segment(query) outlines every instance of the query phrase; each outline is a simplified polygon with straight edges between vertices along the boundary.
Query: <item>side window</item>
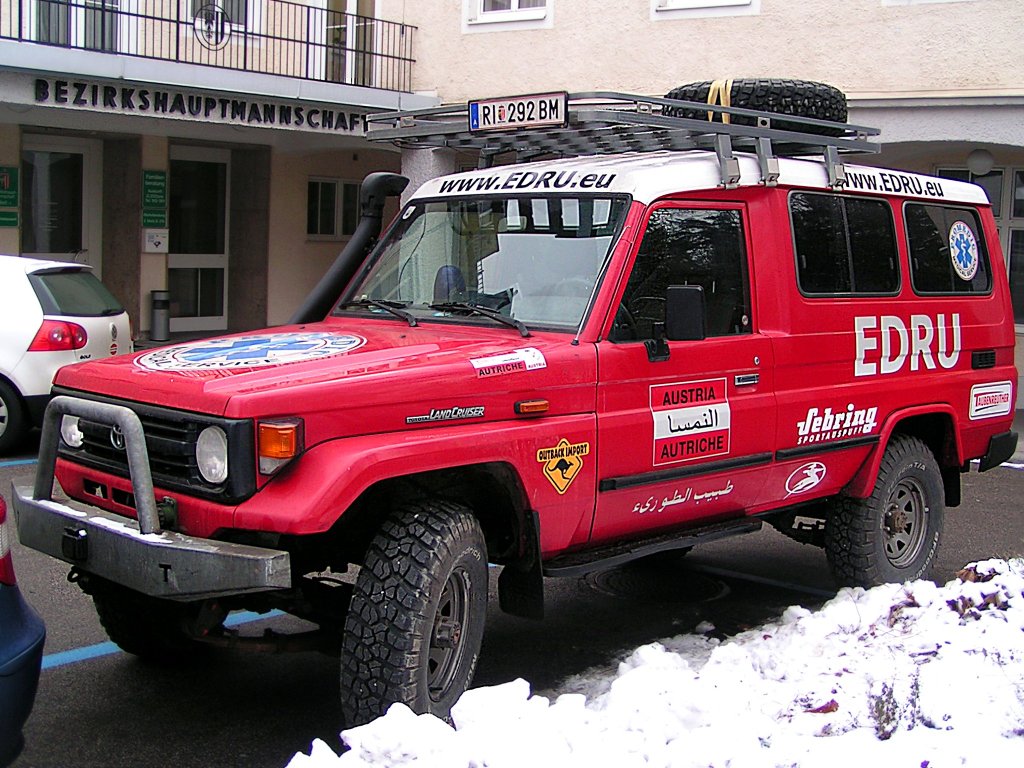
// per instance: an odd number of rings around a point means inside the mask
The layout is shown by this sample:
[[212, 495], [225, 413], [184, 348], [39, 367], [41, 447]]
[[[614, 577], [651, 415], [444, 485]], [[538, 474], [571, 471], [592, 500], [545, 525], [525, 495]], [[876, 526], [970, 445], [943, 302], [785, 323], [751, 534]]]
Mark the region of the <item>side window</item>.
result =
[[801, 292], [808, 296], [860, 295], [895, 294], [899, 289], [900, 279], [895, 232], [891, 208], [886, 201], [813, 193], [793, 193], [789, 198], [797, 264], [797, 278]]
[[654, 338], [653, 324], [665, 321], [665, 304], [667, 288], [673, 285], [701, 285], [704, 291], [706, 311], [706, 335], [710, 337], [751, 332], [747, 259], [741, 214], [739, 210], [659, 208], [651, 213], [643, 239], [619, 309], [611, 336], [611, 341], [628, 341]]
[[904, 212], [910, 257], [911, 276], [915, 294], [985, 294], [990, 293], [992, 284], [987, 251], [977, 213], [970, 209], [911, 203], [907, 203]]

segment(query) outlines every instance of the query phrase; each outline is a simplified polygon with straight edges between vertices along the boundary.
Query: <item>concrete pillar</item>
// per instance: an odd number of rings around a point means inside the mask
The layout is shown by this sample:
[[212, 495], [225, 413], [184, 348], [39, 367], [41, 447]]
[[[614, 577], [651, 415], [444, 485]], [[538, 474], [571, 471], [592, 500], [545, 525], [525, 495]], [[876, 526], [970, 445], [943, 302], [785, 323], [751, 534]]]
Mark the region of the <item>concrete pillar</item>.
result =
[[436, 177], [456, 172], [456, 155], [454, 151], [443, 148], [407, 148], [402, 151], [401, 173], [411, 180], [402, 197], [403, 204], [425, 182]]
[[[21, 131], [18, 125], [6, 125], [0, 125], [0, 166], [21, 168]], [[20, 226], [18, 227], [0, 227], [0, 253], [20, 255]], [[20, 208], [15, 211], [21, 225], [21, 213]]]

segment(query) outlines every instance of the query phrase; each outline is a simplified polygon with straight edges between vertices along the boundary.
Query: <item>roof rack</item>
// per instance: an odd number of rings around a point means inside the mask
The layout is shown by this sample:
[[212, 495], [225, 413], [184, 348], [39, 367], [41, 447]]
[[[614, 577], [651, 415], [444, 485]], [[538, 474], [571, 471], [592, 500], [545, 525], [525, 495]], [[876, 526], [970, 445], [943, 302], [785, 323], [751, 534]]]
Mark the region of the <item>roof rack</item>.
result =
[[[775, 185], [779, 174], [778, 157], [815, 155], [824, 157], [831, 187], [845, 186], [846, 174], [839, 153], [878, 153], [881, 145], [868, 139], [879, 134], [879, 129], [804, 117], [740, 108], [606, 91], [553, 94], [566, 99], [564, 124], [525, 128], [501, 128], [484, 131], [470, 130], [469, 105], [459, 104], [416, 110], [369, 115], [367, 138], [404, 147], [437, 147], [480, 150], [480, 167], [489, 167], [496, 155], [515, 151], [518, 161], [551, 155], [578, 155], [697, 149], [713, 150], [718, 157], [723, 187], [737, 187], [740, 177], [739, 162], [733, 151], [756, 152], [764, 185]], [[670, 112], [683, 109], [708, 115], [707, 119], [674, 116]], [[785, 129], [772, 126], [784, 123]]]

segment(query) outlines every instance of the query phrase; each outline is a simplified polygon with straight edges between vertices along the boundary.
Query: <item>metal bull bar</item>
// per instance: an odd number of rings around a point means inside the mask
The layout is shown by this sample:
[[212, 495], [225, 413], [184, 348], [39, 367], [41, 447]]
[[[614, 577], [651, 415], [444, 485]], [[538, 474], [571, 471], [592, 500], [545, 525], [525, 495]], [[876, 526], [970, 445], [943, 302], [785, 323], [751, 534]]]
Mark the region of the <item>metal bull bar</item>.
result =
[[[161, 529], [143, 426], [136, 412], [124, 406], [58, 395], [49, 403], [44, 418], [37, 471], [34, 487], [13, 487], [13, 504], [21, 543], [98, 576], [150, 596], [179, 600], [187, 600], [288, 588], [292, 585], [289, 552], [190, 536]], [[123, 434], [138, 521], [80, 502], [61, 503], [52, 499], [61, 421], [66, 414], [113, 426]]]

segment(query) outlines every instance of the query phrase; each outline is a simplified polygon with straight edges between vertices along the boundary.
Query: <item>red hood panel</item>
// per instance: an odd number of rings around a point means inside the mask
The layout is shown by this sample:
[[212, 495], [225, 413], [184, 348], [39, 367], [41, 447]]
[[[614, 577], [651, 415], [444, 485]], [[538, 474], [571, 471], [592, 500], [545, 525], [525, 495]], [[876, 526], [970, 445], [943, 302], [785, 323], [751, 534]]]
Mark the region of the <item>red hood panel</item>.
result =
[[[457, 379], [468, 382], [527, 370], [540, 371], [548, 366], [548, 357], [554, 350], [568, 348], [570, 339], [564, 333], [522, 338], [512, 330], [424, 324], [412, 329], [391, 320], [358, 322], [329, 320], [321, 323], [281, 327], [270, 330], [193, 341], [61, 369], [55, 380], [56, 385], [134, 401], [213, 414], [225, 414], [233, 396], [249, 402], [267, 392], [326, 384], [344, 379], [370, 378], [406, 381], [428, 373], [464, 371]], [[274, 392], [275, 400], [284, 392]]]

